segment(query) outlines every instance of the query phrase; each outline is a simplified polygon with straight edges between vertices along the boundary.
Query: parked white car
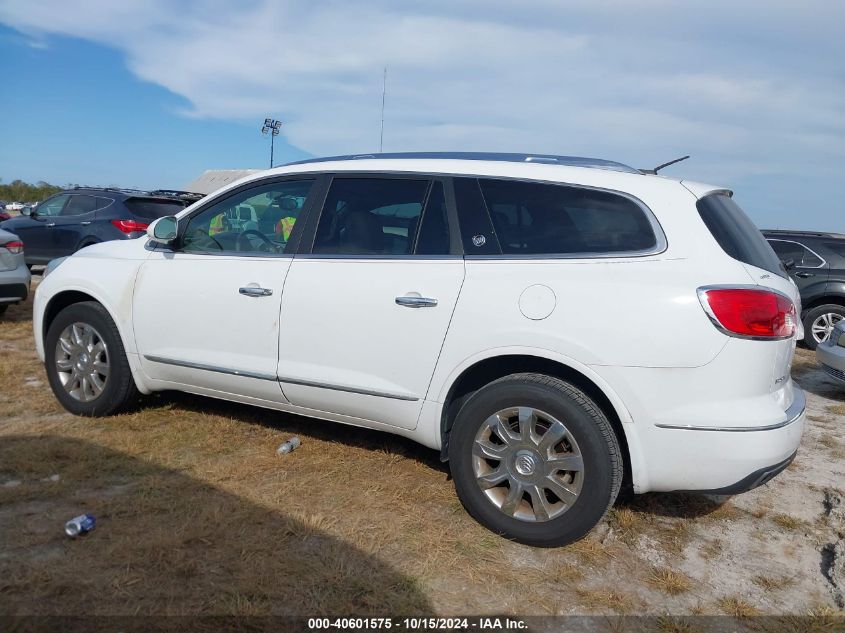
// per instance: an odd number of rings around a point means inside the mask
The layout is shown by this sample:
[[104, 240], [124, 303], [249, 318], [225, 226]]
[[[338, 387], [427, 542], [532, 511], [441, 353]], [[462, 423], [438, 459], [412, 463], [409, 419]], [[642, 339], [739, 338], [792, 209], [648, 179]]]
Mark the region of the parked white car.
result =
[[[527, 544], [553, 547], [582, 537], [600, 520], [626, 482], [634, 492], [691, 490], [733, 494], [761, 485], [786, 467], [795, 456], [804, 426], [804, 396], [789, 377], [795, 341], [803, 335], [796, 320], [797, 293], [768, 244], [724, 188], [648, 175], [618, 163], [569, 157], [472, 154], [391, 154], [306, 161], [252, 175], [149, 227], [149, 239], [98, 244], [51, 264], [35, 295], [35, 341], [57, 398], [71, 413], [106, 416], [133, 404], [139, 391], [179, 390], [404, 435], [438, 451], [448, 460], [459, 497], [470, 513], [490, 530]], [[221, 221], [246, 204], [256, 212], [249, 228], [233, 229]]]
[[13, 202], [5, 205], [6, 210], [15, 211], [19, 211], [25, 207], [24, 203], [18, 202]]

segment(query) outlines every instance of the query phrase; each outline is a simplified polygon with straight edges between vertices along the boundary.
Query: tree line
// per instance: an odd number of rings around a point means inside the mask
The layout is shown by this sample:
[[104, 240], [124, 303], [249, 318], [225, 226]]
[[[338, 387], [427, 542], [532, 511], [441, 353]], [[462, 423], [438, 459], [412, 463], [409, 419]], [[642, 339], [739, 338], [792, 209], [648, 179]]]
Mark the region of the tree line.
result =
[[4, 183], [0, 182], [0, 200], [8, 202], [37, 202], [42, 200], [61, 191], [66, 188], [57, 186], [41, 181], [34, 184], [28, 183], [21, 180], [15, 180], [10, 183]]

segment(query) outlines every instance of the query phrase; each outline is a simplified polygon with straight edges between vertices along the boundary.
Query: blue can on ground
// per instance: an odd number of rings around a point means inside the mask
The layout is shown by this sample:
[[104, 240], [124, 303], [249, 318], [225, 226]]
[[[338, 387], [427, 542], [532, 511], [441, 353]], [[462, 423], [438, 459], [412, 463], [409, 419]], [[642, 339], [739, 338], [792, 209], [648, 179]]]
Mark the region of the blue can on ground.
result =
[[95, 528], [96, 520], [94, 516], [90, 514], [84, 514], [69, 520], [65, 525], [65, 533], [69, 536], [74, 537], [88, 532]]

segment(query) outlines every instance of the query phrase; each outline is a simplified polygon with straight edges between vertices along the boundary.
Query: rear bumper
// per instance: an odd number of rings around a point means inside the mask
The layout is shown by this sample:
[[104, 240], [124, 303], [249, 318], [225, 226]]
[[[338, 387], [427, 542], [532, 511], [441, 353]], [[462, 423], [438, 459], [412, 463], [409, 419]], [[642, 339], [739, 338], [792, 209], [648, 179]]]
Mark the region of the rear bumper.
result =
[[28, 270], [25, 266], [21, 266], [13, 271], [5, 271], [0, 273], [0, 304], [15, 303], [25, 300], [28, 297], [31, 277]]
[[794, 386], [794, 401], [786, 413], [786, 420], [763, 426], [713, 427], [709, 428], [689, 427], [662, 428], [655, 426], [643, 427], [639, 443], [644, 459], [647, 474], [638, 492], [653, 491], [693, 491], [720, 494], [736, 494], [764, 484], [788, 466], [794, 458], [800, 444], [805, 421], [805, 397], [801, 390]]
[[816, 347], [816, 357], [825, 372], [833, 378], [841, 382], [845, 382], [845, 348], [835, 345], [831, 346], [823, 343]]

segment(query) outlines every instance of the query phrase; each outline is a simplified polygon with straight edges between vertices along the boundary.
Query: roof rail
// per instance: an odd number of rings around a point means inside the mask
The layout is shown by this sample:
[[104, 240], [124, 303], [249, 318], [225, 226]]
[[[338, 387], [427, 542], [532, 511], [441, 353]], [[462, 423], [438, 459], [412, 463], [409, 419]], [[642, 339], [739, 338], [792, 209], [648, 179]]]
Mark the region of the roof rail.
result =
[[600, 159], [582, 157], [542, 154], [506, 153], [478, 152], [398, 152], [396, 153], [382, 153], [354, 154], [307, 159], [289, 163], [285, 166], [337, 161], [363, 160], [420, 159], [463, 160], [534, 163], [601, 169], [637, 174], [642, 172], [622, 163]]
[[156, 196], [175, 197], [188, 200], [198, 200], [204, 198], [205, 194], [193, 192], [174, 190], [160, 189], [158, 190], [150, 191], [148, 195]]
[[761, 233], [765, 234], [786, 236], [788, 235], [809, 237], [832, 238], [841, 239], [845, 238], [845, 234], [843, 234], [832, 232], [826, 232], [802, 230], [770, 229], [762, 229]]

